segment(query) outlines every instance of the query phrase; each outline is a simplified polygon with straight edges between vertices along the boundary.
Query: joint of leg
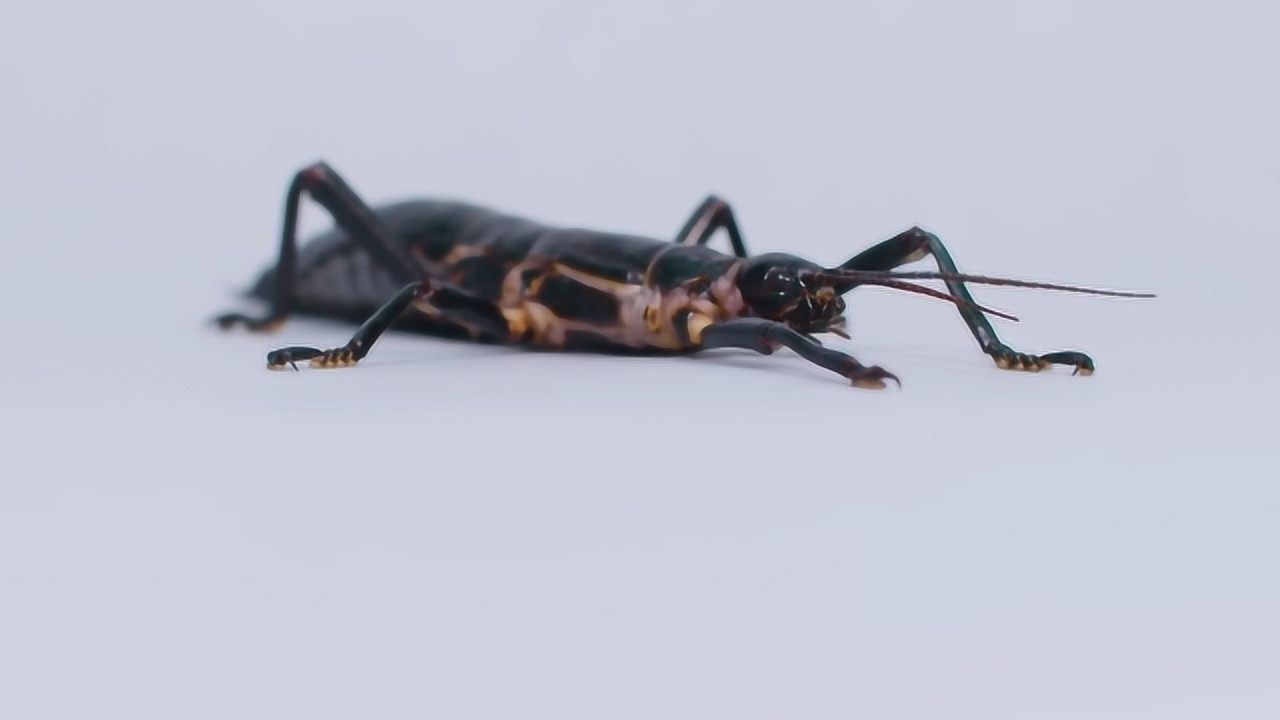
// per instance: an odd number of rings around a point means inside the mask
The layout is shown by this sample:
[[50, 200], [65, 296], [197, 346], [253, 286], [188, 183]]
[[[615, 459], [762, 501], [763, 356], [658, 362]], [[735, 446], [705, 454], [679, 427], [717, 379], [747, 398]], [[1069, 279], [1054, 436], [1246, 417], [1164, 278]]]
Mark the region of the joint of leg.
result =
[[326, 162], [322, 161], [318, 161], [306, 167], [299, 173], [303, 178], [309, 182], [320, 182], [326, 180], [331, 171]]
[[757, 333], [757, 345], [756, 350], [762, 354], [771, 355], [779, 348], [780, 342], [773, 337], [773, 326], [769, 325], [764, 325]]
[[924, 247], [937, 238], [933, 234], [915, 225], [908, 233], [907, 238], [912, 246]]

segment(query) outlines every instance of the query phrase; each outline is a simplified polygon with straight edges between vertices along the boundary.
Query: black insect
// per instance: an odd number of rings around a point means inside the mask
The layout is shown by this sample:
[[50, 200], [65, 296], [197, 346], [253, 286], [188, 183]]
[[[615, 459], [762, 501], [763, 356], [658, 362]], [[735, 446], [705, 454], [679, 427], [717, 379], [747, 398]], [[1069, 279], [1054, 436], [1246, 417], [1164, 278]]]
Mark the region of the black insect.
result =
[[[1148, 294], [1107, 291], [962, 274], [937, 236], [914, 227], [830, 269], [788, 254], [749, 256], [729, 205], [711, 196], [692, 215], [674, 242], [587, 230], [554, 228], [462, 203], [422, 200], [370, 209], [332, 168], [319, 162], [298, 172], [288, 190], [278, 265], [261, 276], [249, 295], [272, 303], [271, 313], [261, 319], [230, 313], [216, 319], [223, 328], [241, 324], [258, 331], [277, 327], [293, 312], [364, 321], [349, 342], [338, 348], [287, 347], [267, 353], [268, 368], [281, 369], [306, 359], [319, 368], [352, 365], [364, 357], [381, 334], [394, 323], [432, 333], [543, 348], [679, 354], [724, 347], [746, 348], [767, 355], [782, 346], [862, 387], [879, 388], [896, 376], [877, 366], [865, 366], [847, 354], [823, 346], [813, 335], [828, 332], [846, 337], [843, 294], [861, 285], [885, 286], [953, 302], [981, 348], [1000, 368], [1035, 371], [1060, 363], [1088, 375], [1095, 365], [1083, 352], [1061, 351], [1038, 355], [1018, 353], [1000, 341], [985, 314], [1011, 317], [976, 304], [964, 283], [992, 284], [1128, 297], [1152, 297]], [[299, 249], [296, 235], [300, 200], [306, 193], [333, 214], [337, 227]], [[893, 272], [898, 267], [930, 255], [937, 261], [940, 272]], [[734, 255], [709, 250], [704, 244], [719, 229], [726, 230]], [[921, 279], [943, 279], [950, 293], [909, 282]]]

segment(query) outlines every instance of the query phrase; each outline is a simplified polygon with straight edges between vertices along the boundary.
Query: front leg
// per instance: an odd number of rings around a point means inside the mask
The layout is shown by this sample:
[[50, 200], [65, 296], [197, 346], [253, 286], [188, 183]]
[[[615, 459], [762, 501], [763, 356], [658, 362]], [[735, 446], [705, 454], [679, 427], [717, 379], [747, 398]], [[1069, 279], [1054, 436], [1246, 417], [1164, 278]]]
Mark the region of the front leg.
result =
[[[955, 280], [944, 280], [953, 295], [967, 302], [956, 305], [965, 323], [978, 342], [982, 351], [990, 356], [999, 368], [1037, 372], [1054, 364], [1074, 366], [1074, 373], [1086, 375], [1092, 374], [1094, 367], [1093, 359], [1080, 351], [1064, 351], [1035, 355], [1017, 352], [1000, 340], [991, 324], [980, 310], [963, 282]], [[932, 254], [940, 271], [951, 273], [960, 272], [939, 237], [916, 227], [874, 246], [847, 261], [839, 268], [853, 270], [888, 271]]]
[[848, 378], [855, 386], [871, 389], [885, 388], [885, 380], [891, 380], [900, 385], [898, 377], [878, 366], [865, 366], [847, 354], [821, 346], [785, 324], [760, 318], [738, 318], [711, 325], [706, 328], [696, 340], [699, 350], [721, 347], [731, 347], [749, 349], [762, 354], [772, 354], [779, 346], [789, 348], [810, 362]]

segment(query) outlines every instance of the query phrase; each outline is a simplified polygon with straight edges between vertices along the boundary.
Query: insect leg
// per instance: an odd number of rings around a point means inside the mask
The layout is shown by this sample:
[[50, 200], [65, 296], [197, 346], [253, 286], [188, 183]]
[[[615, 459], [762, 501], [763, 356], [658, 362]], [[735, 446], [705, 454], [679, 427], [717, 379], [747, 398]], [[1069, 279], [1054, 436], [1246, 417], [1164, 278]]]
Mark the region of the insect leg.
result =
[[718, 229], [723, 228], [727, 232], [735, 257], [744, 258], [748, 255], [731, 207], [723, 200], [713, 195], [707, 197], [691, 216], [677, 235], [676, 244], [687, 245], [705, 245]]
[[745, 348], [767, 355], [773, 353], [779, 346], [789, 348], [810, 362], [837, 373], [847, 378], [856, 386], [873, 389], [883, 388], [887, 379], [900, 384], [896, 376], [878, 366], [865, 366], [847, 354], [821, 346], [785, 324], [760, 318], [738, 318], [708, 326], [702, 333], [700, 339], [700, 349], [723, 347]]
[[337, 225], [398, 280], [406, 283], [420, 278], [403, 254], [389, 229], [381, 222], [373, 211], [338, 174], [324, 162], [318, 162], [297, 172], [287, 191], [279, 257], [277, 265], [275, 295], [270, 313], [264, 317], [256, 318], [237, 313], [224, 314], [214, 319], [220, 327], [227, 328], [240, 324], [252, 330], [269, 330], [278, 327], [291, 313], [293, 302], [297, 249], [297, 229], [300, 202], [304, 192], [329, 212]]
[[478, 339], [499, 340], [507, 336], [509, 326], [499, 308], [491, 302], [467, 294], [455, 288], [430, 281], [410, 282], [362, 324], [344, 346], [327, 350], [303, 346], [293, 346], [271, 351], [267, 356], [268, 368], [281, 370], [288, 365], [297, 369], [296, 361], [309, 360], [314, 367], [337, 367], [353, 365], [366, 356], [374, 343], [411, 305], [430, 315], [449, 321], [467, 330]]
[[[974, 307], [974, 301], [963, 281], [945, 280], [950, 293], [970, 303], [957, 306], [962, 318], [982, 349], [1000, 368], [1036, 372], [1053, 364], [1074, 365], [1074, 373], [1091, 374], [1095, 365], [1088, 355], [1075, 351], [1062, 351], [1039, 355], [1034, 355], [1017, 352], [1001, 341], [983, 313]], [[844, 269], [863, 270], [890, 270], [930, 255], [934, 258], [939, 269], [944, 272], [960, 272], [946, 248], [937, 236], [917, 227], [906, 231], [855, 256], [839, 267]]]

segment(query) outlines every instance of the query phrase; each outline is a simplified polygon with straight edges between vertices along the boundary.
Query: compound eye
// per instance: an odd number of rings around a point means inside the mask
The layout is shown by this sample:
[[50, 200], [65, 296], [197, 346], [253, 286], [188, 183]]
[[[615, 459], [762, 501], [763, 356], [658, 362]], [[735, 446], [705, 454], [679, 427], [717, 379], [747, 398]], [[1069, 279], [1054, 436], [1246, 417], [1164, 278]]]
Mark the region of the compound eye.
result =
[[795, 276], [791, 271], [781, 268], [773, 268], [768, 271], [764, 278], [765, 287], [771, 292], [778, 295], [785, 295], [794, 292], [797, 284], [797, 280]]

